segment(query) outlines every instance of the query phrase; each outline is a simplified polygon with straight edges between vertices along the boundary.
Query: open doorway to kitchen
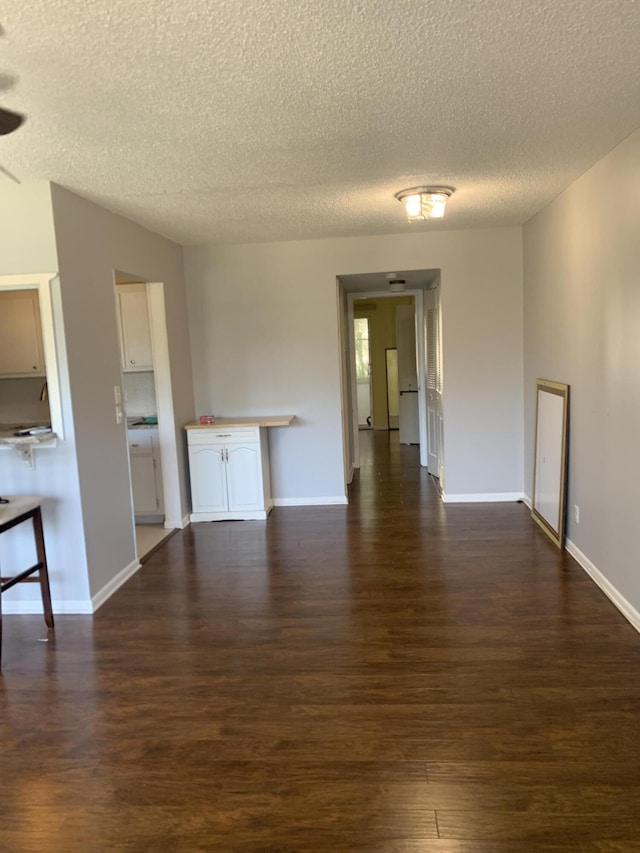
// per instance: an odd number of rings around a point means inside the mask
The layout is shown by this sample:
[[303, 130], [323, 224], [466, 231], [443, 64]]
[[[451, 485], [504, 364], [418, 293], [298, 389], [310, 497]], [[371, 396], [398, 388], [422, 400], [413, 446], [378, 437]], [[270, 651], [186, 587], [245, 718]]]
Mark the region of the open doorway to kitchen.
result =
[[179, 498], [178, 455], [170, 373], [163, 284], [143, 281], [140, 277], [115, 271], [114, 278], [121, 361], [121, 405], [126, 424], [132, 503], [132, 519], [134, 523], [137, 556], [143, 562], [181, 523]]

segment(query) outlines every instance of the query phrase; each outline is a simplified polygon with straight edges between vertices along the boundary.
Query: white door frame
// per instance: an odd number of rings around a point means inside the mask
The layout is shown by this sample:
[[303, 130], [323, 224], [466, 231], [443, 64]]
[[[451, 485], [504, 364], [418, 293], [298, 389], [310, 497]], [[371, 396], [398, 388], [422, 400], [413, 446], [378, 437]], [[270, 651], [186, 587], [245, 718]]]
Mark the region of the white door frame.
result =
[[182, 515], [180, 478], [178, 460], [178, 446], [175, 420], [164, 295], [164, 284], [160, 282], [146, 282], [148, 303], [158, 421], [158, 431], [160, 447], [165, 518], [164, 527], [168, 529], [181, 528], [185, 526]]
[[355, 360], [354, 300], [366, 299], [395, 298], [402, 296], [413, 296], [415, 300], [416, 350], [418, 381], [419, 434], [420, 446], [420, 465], [426, 468], [428, 464], [428, 453], [426, 407], [425, 335], [424, 308], [424, 291], [420, 289], [410, 289], [397, 293], [382, 291], [348, 292], [348, 324], [350, 382], [352, 394], [352, 410], [350, 414], [354, 452], [353, 467], [360, 468], [358, 419], [357, 410], [357, 384]]

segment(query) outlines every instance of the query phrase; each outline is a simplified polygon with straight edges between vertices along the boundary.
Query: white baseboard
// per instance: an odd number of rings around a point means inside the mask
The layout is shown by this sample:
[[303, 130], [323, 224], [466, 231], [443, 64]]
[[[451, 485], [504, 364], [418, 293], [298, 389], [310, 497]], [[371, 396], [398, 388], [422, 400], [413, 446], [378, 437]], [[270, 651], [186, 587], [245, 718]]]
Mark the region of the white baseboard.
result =
[[[136, 559], [123, 569], [89, 600], [52, 600], [52, 607], [54, 615], [86, 614], [92, 614], [128, 580], [141, 568], [141, 563]], [[35, 615], [43, 613], [41, 598], [30, 601], [9, 601], [4, 597], [2, 604], [3, 614], [7, 615], [12, 614]]]
[[274, 506], [279, 507], [308, 506], [335, 505], [347, 505], [348, 501], [346, 496], [337, 496], [333, 497], [296, 498], [274, 499]]
[[[43, 609], [41, 599], [35, 599], [32, 601], [9, 601], [3, 598], [2, 609], [4, 615], [43, 615]], [[89, 615], [93, 613], [93, 606], [91, 600], [68, 600], [60, 601], [52, 600], [52, 607], [54, 616], [61, 615], [82, 614]]]
[[115, 576], [92, 597], [91, 601], [93, 608], [93, 612], [97, 611], [100, 606], [109, 598], [131, 577], [141, 568], [141, 564], [138, 559], [135, 559]]
[[189, 517], [189, 513], [181, 517], [169, 516], [165, 515], [163, 527], [168, 530], [179, 529], [184, 529], [190, 522]]
[[522, 499], [524, 504], [531, 510], [532, 508], [532, 500], [530, 496], [526, 494], [524, 494]]
[[267, 505], [267, 509], [263, 510], [230, 512], [231, 511], [217, 512], [199, 512], [191, 513], [190, 518], [191, 523], [213, 522], [224, 521], [249, 521], [266, 520], [273, 505], [272, 503]]
[[349, 485], [352, 483], [355, 472], [355, 467], [352, 463], [348, 477], [347, 484]]
[[613, 585], [604, 575], [568, 537], [565, 541], [565, 548], [610, 600], [635, 629], [640, 633], [640, 613]]
[[490, 493], [468, 494], [450, 494], [442, 493], [442, 499], [444, 503], [472, 503], [515, 502], [524, 499], [523, 493]]

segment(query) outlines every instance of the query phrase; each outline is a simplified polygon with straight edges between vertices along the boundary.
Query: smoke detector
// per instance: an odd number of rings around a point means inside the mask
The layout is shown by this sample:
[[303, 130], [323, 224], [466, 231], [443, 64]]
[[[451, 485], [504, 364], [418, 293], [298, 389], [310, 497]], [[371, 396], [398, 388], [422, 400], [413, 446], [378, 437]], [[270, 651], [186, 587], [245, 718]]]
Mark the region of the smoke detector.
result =
[[393, 278], [395, 279], [389, 279], [389, 288], [390, 292], [403, 292], [405, 289], [405, 283], [406, 283], [404, 279], [399, 279]]

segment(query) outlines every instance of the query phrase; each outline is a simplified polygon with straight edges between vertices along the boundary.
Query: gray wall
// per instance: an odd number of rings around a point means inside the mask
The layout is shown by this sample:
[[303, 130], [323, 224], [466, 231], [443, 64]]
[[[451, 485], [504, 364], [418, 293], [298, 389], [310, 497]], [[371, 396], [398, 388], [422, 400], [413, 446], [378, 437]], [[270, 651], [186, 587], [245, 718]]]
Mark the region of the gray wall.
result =
[[[141, 280], [164, 282], [164, 288], [178, 446], [184, 446], [183, 424], [193, 419], [194, 412], [182, 248], [56, 185], [37, 183], [8, 188], [0, 202], [0, 273], [60, 272], [59, 285], [53, 292], [65, 435], [55, 448], [36, 451], [36, 468], [28, 469], [11, 450], [0, 451], [0, 480], [3, 492], [35, 494], [44, 496], [44, 521], [55, 609], [59, 612], [91, 611], [91, 600], [135, 559], [125, 424], [115, 424], [114, 386], [121, 384], [114, 287], [114, 269], [138, 275]], [[15, 537], [3, 537], [1, 558], [5, 567], [19, 567], [30, 547], [30, 537], [17, 530]], [[19, 586], [7, 594], [9, 608], [30, 612], [39, 597], [36, 587]], [[182, 515], [188, 512], [186, 463], [184, 453], [180, 453]]]
[[637, 517], [640, 500], [640, 285], [640, 130], [602, 159], [558, 198], [526, 224], [524, 231], [525, 331], [526, 492], [531, 495], [534, 421], [534, 382], [539, 377], [568, 383], [571, 387], [569, 486], [569, 508], [580, 506], [580, 525], [575, 524], [569, 512], [568, 537], [632, 606], [640, 610], [640, 572], [638, 568], [640, 529]]
[[402, 235], [184, 249], [197, 412], [224, 415], [295, 413], [297, 420], [292, 427], [271, 431], [273, 491], [275, 499], [330, 499], [344, 494], [338, 323], [335, 276], [396, 270], [440, 268], [442, 272], [444, 394], [447, 494], [514, 494], [523, 492], [522, 242], [520, 228], [451, 232], [435, 231]]
[[[113, 274], [115, 269], [139, 276], [141, 280], [164, 282], [174, 402], [179, 446], [183, 444], [182, 425], [193, 418], [193, 400], [181, 247], [56, 185], [51, 185], [60, 273], [70, 380], [73, 401], [75, 436], [91, 595], [95, 595], [135, 558], [134, 550], [125, 425], [115, 423], [113, 386], [121, 384]], [[181, 454], [182, 503], [186, 514], [186, 475], [184, 458]]]
[[[35, 467], [29, 468], [9, 449], [0, 450], [0, 493], [40, 495], [43, 499], [43, 516], [52, 593], [57, 612], [87, 610], [90, 606], [86, 558], [74, 436], [70, 385], [64, 353], [64, 335], [59, 287], [53, 289], [54, 318], [60, 373], [60, 385], [65, 434], [55, 447], [35, 451]], [[0, 199], [0, 274], [56, 273], [58, 266], [50, 185], [46, 182], [24, 183], [18, 186], [5, 182]], [[7, 574], [25, 567], [33, 553], [32, 534], [25, 524], [3, 536], [0, 545], [0, 561]], [[18, 585], [3, 596], [5, 610], [32, 612], [34, 605], [30, 603], [41, 599], [36, 585]]]

